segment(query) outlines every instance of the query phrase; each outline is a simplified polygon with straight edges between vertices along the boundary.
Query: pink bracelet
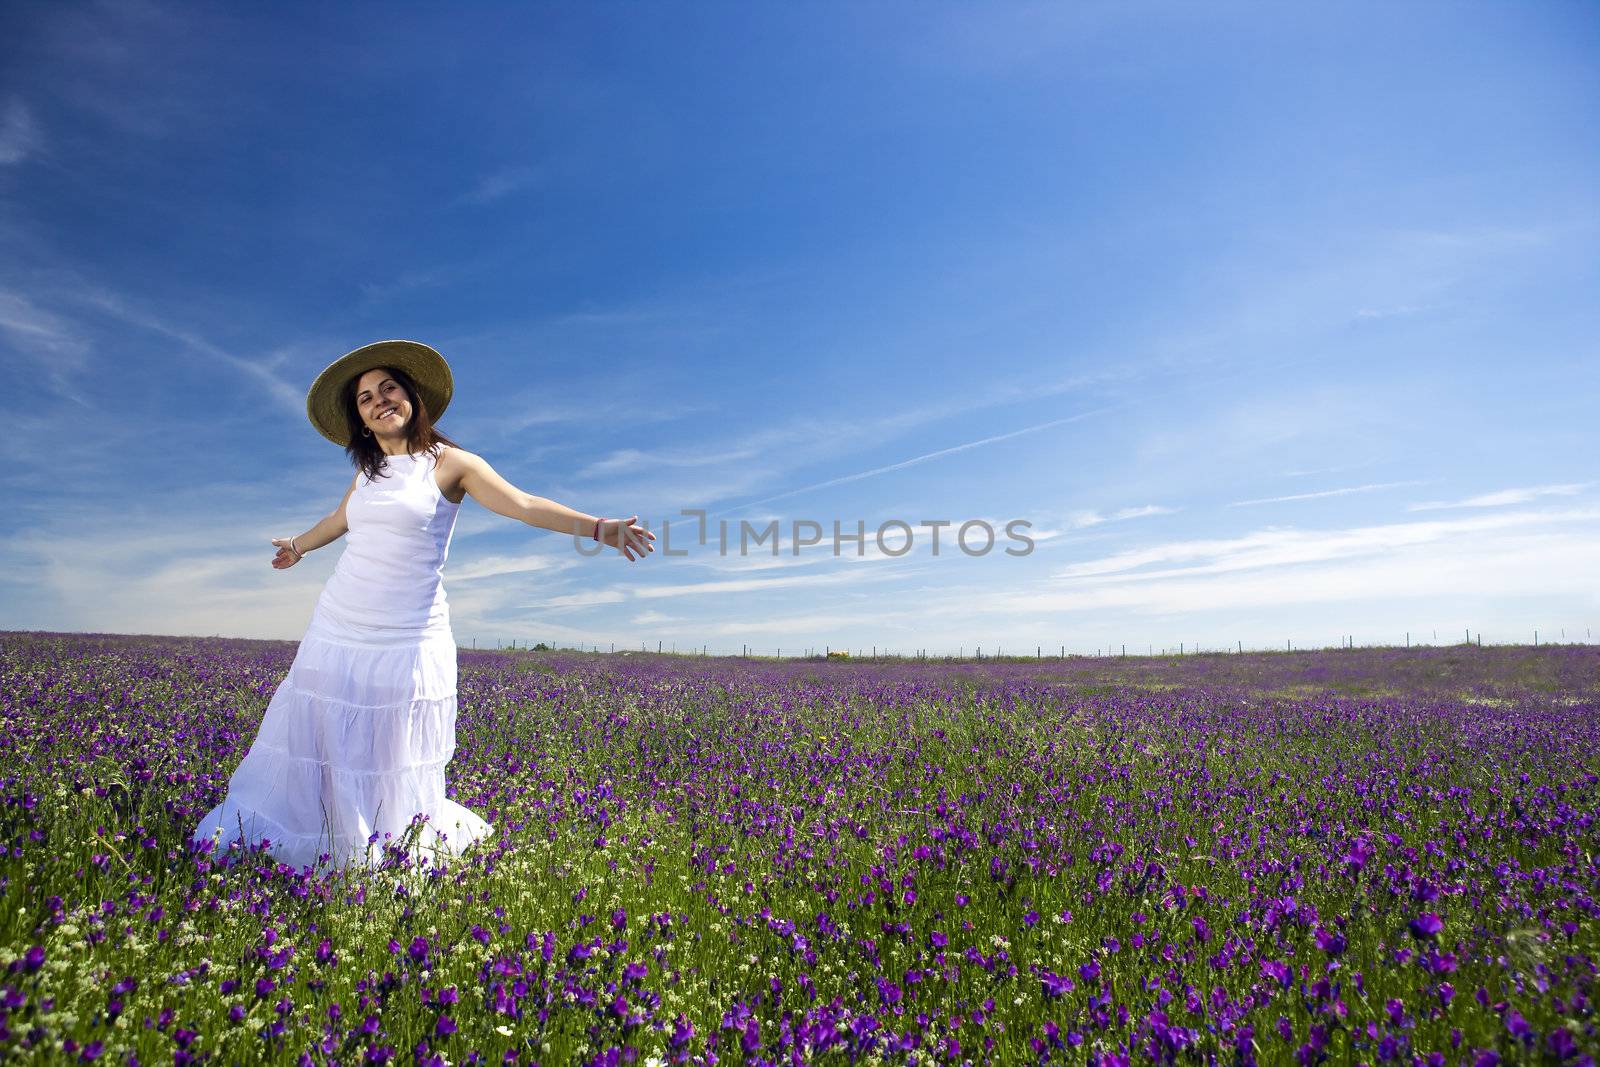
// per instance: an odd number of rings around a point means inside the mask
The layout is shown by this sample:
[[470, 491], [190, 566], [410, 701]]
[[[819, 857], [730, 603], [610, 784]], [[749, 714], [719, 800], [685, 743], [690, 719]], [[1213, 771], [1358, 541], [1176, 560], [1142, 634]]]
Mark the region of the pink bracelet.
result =
[[602, 522], [606, 520], [602, 518], [597, 518], [592, 539], [598, 542], [600, 539], [600, 530]]

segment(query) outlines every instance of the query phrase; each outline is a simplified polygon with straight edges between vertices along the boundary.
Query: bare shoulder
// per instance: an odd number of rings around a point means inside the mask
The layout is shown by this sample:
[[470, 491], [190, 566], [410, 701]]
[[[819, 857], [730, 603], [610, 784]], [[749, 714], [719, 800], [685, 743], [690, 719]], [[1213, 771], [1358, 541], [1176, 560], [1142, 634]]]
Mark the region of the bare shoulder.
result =
[[484, 463], [480, 456], [462, 448], [451, 446], [443, 446], [440, 450], [437, 467], [442, 477], [447, 475], [458, 478], [463, 471], [480, 468]]
[[436, 463], [435, 478], [441, 492], [450, 500], [459, 504], [466, 494], [464, 479], [483, 467], [484, 461], [474, 453], [454, 446], [442, 446]]

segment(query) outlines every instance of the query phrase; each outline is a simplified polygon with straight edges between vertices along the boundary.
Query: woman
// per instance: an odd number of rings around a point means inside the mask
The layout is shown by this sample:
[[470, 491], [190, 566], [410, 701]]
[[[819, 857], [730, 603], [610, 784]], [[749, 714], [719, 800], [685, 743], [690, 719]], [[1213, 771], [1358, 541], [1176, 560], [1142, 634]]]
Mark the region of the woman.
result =
[[384, 341], [365, 346], [335, 361], [318, 376], [307, 397], [308, 417], [321, 434], [344, 447], [358, 470], [339, 507], [303, 534], [274, 540], [274, 568], [285, 569], [349, 532], [349, 541], [319, 599], [290, 671], [270, 701], [255, 741], [230, 780], [225, 800], [204, 818], [194, 837], [224, 850], [235, 841], [265, 841], [280, 860], [296, 867], [381, 858], [384, 843], [399, 841], [417, 815], [426, 817], [417, 846], [434, 852], [455, 852], [491, 832], [485, 820], [446, 797], [444, 771], [453, 754], [457, 699], [456, 653], [441, 576], [457, 511], [466, 495], [495, 512], [543, 529], [584, 535], [614, 545], [630, 562], [652, 551], [654, 535], [627, 520], [597, 518], [523, 492], [505, 481], [480, 457], [464, 450], [433, 428], [454, 392], [449, 367], [436, 351], [415, 341]]

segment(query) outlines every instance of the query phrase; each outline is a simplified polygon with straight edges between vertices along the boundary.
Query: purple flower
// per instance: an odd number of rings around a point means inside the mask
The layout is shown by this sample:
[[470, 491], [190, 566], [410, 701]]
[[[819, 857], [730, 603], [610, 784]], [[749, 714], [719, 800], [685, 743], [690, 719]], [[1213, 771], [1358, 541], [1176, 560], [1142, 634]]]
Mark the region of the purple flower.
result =
[[1413, 936], [1419, 939], [1430, 940], [1440, 933], [1443, 927], [1442, 919], [1435, 913], [1427, 912], [1410, 921], [1410, 930]]
[[1092, 959], [1079, 967], [1079, 971], [1080, 977], [1086, 982], [1095, 982], [1100, 976], [1101, 972], [1101, 968], [1096, 960]]
[[1075, 984], [1070, 977], [1059, 975], [1049, 972], [1040, 972], [1040, 978], [1044, 995], [1051, 999], [1058, 998], [1071, 991], [1075, 988]]
[[1316, 943], [1319, 948], [1330, 956], [1337, 957], [1345, 951], [1348, 945], [1347, 939], [1340, 933], [1319, 926], [1316, 931], [1314, 937]]
[[457, 1031], [457, 1023], [448, 1015], [441, 1015], [438, 1019], [435, 1026], [434, 1031], [437, 1036], [446, 1036], [453, 1034]]
[[41, 969], [46, 960], [45, 950], [39, 945], [34, 945], [26, 950], [22, 960], [23, 970], [30, 974], [35, 973]]

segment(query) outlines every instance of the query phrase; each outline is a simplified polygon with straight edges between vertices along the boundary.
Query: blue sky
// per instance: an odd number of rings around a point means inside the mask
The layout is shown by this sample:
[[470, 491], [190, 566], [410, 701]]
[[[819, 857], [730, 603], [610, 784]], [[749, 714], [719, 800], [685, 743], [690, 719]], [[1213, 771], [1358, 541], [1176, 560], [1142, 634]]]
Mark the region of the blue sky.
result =
[[[379, 337], [415, 337], [447, 355], [458, 391], [440, 427], [524, 489], [592, 513], [675, 521], [674, 548], [688, 544], [685, 507], [782, 529], [781, 553], [587, 559], [566, 539], [463, 505], [446, 577], [457, 639], [756, 649], [1177, 648], [1449, 639], [1583, 639], [1600, 627], [1600, 487], [1595, 407], [1600, 390], [1600, 7], [1586, 3], [1382, 4], [230, 5], [7, 3], [0, 16], [0, 359], [16, 446], [0, 478], [0, 628], [299, 637], [340, 548], [276, 573], [266, 539], [303, 531], [340, 499], [349, 465], [305, 420], [304, 389], [332, 358]], [[922, 520], [1029, 521], [1035, 549], [1024, 557], [932, 550]], [[914, 526], [908, 554], [790, 547], [793, 522]]]

